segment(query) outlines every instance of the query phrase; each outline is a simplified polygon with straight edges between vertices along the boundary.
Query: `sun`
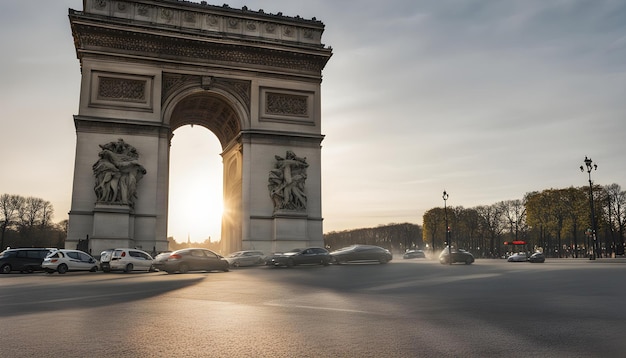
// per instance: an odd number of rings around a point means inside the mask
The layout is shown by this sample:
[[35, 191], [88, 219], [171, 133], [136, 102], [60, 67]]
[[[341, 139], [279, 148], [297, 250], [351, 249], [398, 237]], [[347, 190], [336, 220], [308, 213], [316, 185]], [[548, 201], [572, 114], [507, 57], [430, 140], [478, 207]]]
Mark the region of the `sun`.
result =
[[220, 153], [221, 147], [218, 140], [210, 131], [198, 126], [184, 126], [174, 132], [170, 154], [170, 173], [168, 215], [168, 237], [173, 237], [178, 242], [183, 242], [189, 240], [193, 242], [202, 242], [210, 238], [212, 242], [217, 241], [221, 238], [221, 221], [223, 210], [223, 171]]

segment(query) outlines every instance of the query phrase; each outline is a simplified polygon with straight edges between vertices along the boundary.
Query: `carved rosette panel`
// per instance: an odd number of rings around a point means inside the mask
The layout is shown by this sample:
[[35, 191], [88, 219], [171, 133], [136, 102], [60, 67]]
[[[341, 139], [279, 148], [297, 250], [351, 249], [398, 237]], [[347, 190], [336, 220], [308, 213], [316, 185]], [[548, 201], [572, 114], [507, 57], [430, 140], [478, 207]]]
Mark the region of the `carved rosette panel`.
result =
[[307, 176], [307, 169], [309, 165], [305, 157], [298, 157], [293, 151], [288, 150], [285, 157], [275, 155], [276, 161], [272, 170], [270, 170], [268, 184], [269, 194], [274, 206], [274, 211], [306, 211], [307, 205], [307, 199], [305, 191], [305, 183]]

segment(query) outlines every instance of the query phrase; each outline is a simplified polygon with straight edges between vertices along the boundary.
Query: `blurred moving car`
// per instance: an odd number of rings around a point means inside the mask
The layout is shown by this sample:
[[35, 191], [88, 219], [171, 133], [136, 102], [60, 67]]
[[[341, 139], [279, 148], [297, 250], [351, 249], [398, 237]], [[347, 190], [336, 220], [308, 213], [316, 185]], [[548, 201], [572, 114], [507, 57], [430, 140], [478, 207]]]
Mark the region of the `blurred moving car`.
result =
[[110, 249], [102, 252], [100, 258], [100, 267], [103, 272], [118, 271], [123, 271], [127, 273], [134, 271], [155, 271], [153, 264], [153, 260], [152, 256], [143, 250], [126, 248], [120, 248], [116, 249]]
[[373, 261], [385, 264], [392, 260], [392, 255], [390, 251], [382, 247], [371, 245], [352, 245], [334, 251], [330, 253], [333, 263], [340, 264], [350, 262], [356, 262]]
[[229, 271], [229, 262], [223, 257], [210, 250], [201, 248], [187, 248], [174, 251], [170, 253], [161, 254], [156, 257], [153, 262], [154, 267], [160, 271], [164, 271], [170, 274], [176, 272], [184, 274], [190, 271], [213, 271], [218, 270], [226, 272]]
[[403, 255], [403, 259], [423, 258], [426, 258], [424, 251], [420, 250], [407, 250]]
[[512, 255], [507, 258], [507, 262], [524, 262], [528, 261], [528, 256], [526, 252], [519, 252]]
[[13, 249], [6, 249], [0, 253], [0, 273], [7, 274], [13, 271], [17, 271], [29, 273], [36, 271], [42, 271], [43, 269], [41, 265], [44, 259], [48, 254], [57, 249], [45, 248], [17, 248]]
[[534, 252], [528, 259], [528, 261], [532, 263], [544, 263], [545, 261], [545, 255], [541, 252]]
[[69, 271], [87, 271], [96, 272], [98, 269], [98, 263], [93, 257], [86, 253], [78, 250], [60, 249], [52, 252], [46, 256], [42, 263], [42, 267], [47, 273], [51, 274], [57, 272], [60, 274], [64, 274]]
[[332, 258], [326, 249], [314, 247], [313, 248], [299, 249], [295, 249], [282, 253], [276, 253], [270, 257], [266, 265], [292, 267], [297, 265], [310, 264], [315, 264], [327, 266], [330, 264]]
[[265, 263], [265, 257], [264, 253], [260, 251], [249, 250], [240, 251], [234, 252], [230, 254], [225, 258], [229, 263], [230, 266], [235, 267], [261, 265]]
[[[466, 264], [470, 264], [475, 261], [474, 256], [469, 252], [465, 250], [461, 249], [457, 249], [453, 247], [450, 251], [448, 247], [445, 247], [441, 252], [439, 256], [439, 260], [441, 264], [447, 264], [451, 263], [462, 262]], [[451, 250], [451, 255], [449, 254]]]

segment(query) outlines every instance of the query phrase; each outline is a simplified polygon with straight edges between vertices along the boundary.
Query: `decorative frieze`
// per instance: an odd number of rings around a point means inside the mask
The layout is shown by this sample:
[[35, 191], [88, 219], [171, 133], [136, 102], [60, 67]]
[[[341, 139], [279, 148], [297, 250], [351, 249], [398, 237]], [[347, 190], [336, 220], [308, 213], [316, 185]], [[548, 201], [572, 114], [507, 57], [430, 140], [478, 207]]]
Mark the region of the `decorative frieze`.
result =
[[146, 101], [146, 80], [137, 80], [120, 78], [104, 77], [99, 77], [98, 96], [99, 99], [122, 101], [138, 102], [142, 103]]
[[[133, 1], [115, 0], [86, 0], [86, 12], [140, 21], [150, 20], [157, 23], [192, 29], [200, 28], [206, 31], [232, 32], [236, 30], [242, 34], [251, 34], [258, 37], [266, 37], [272, 40], [280, 39], [315, 45], [321, 45], [321, 38], [324, 28], [323, 23], [314, 18], [310, 19], [305, 19], [298, 16], [292, 17], [286, 16], [281, 13], [273, 14], [266, 13], [262, 10], [253, 11], [245, 7], [238, 9], [231, 8], [227, 5], [220, 6], [209, 5], [204, 2], [200, 4], [181, 1], [182, 4], [154, 2], [150, 5]], [[152, 17], [150, 9], [154, 9]], [[275, 31], [278, 27], [282, 31]]]
[[304, 117], [308, 116], [308, 97], [304, 96], [280, 93], [266, 92], [266, 113], [272, 115], [304, 116]]

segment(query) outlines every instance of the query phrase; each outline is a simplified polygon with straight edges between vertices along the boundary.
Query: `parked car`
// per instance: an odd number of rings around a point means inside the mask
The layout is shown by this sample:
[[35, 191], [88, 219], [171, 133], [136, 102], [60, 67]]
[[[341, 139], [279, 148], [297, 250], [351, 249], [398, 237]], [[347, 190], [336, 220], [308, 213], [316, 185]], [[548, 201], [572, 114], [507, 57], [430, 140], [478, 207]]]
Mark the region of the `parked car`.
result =
[[29, 273], [36, 271], [42, 271], [43, 269], [41, 265], [44, 259], [48, 254], [57, 249], [45, 248], [15, 248], [13, 249], [6, 249], [0, 253], [0, 273], [5, 274], [9, 273], [12, 271], [17, 271]]
[[183, 274], [192, 271], [211, 271], [218, 270], [227, 272], [229, 269], [229, 262], [223, 257], [210, 250], [201, 248], [188, 248], [174, 251], [173, 252], [159, 255], [154, 259], [153, 264], [156, 269], [170, 273], [178, 272]]
[[116, 271], [132, 272], [133, 271], [154, 271], [152, 256], [143, 250], [126, 248], [120, 248], [116, 249], [110, 249], [102, 252], [100, 258], [100, 269], [105, 272]]
[[261, 265], [265, 263], [265, 257], [264, 253], [260, 251], [247, 250], [230, 253], [226, 258], [230, 266], [235, 267], [246, 266]]
[[544, 263], [545, 261], [545, 255], [541, 252], [535, 252], [529, 257], [528, 261], [532, 263]]
[[524, 262], [528, 261], [528, 256], [526, 252], [519, 252], [512, 255], [507, 258], [507, 262]]
[[69, 271], [87, 271], [96, 272], [98, 269], [98, 263], [93, 257], [86, 253], [78, 250], [60, 249], [52, 252], [46, 256], [42, 263], [42, 267], [47, 273], [51, 274], [57, 272], [60, 274], [64, 274]]
[[333, 263], [340, 264], [350, 262], [366, 262], [373, 261], [385, 264], [392, 260], [392, 255], [390, 251], [382, 247], [371, 245], [352, 245], [334, 251], [330, 253]]
[[403, 259], [423, 258], [426, 258], [424, 251], [420, 250], [407, 250], [403, 255]]
[[328, 266], [330, 263], [332, 258], [326, 249], [314, 247], [313, 248], [295, 249], [282, 253], [276, 253], [272, 255], [267, 264], [274, 266], [282, 266], [291, 267], [299, 265], [314, 264]]
[[[447, 264], [451, 263], [462, 262], [466, 264], [470, 264], [475, 261], [474, 256], [469, 252], [465, 250], [461, 249], [457, 249], [453, 247], [450, 251], [448, 247], [445, 247], [441, 252], [439, 256], [439, 260], [441, 264]], [[451, 250], [451, 255], [449, 254]]]

